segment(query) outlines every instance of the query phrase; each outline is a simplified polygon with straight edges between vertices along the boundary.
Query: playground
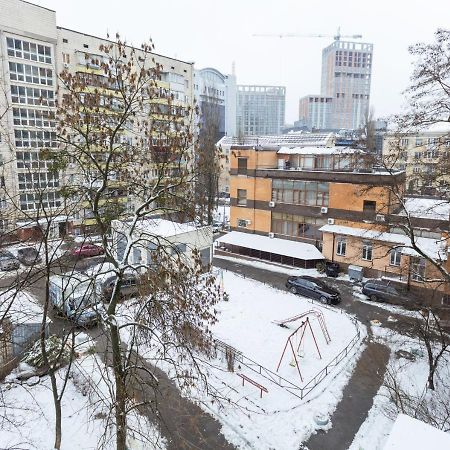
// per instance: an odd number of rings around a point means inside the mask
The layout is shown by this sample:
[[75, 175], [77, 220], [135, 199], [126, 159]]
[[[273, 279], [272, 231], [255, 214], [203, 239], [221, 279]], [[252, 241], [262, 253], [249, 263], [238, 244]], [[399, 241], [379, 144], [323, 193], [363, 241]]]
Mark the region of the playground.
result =
[[238, 448], [276, 449], [298, 449], [301, 443], [319, 428], [326, 429], [333, 425], [329, 420], [340, 399], [363, 347], [361, 343], [365, 333], [364, 328], [337, 307], [324, 307], [307, 299], [225, 271], [221, 284], [229, 299], [218, 304], [218, 322], [212, 329], [214, 336], [218, 338], [216, 368], [208, 368], [209, 380], [219, 395], [229, 399], [229, 403], [221, 406], [211, 401], [210, 397], [200, 395], [202, 401], [209, 404], [206, 410], [213, 413], [222, 424], [222, 434]]
[[212, 330], [218, 339], [235, 348], [245, 356], [299, 386], [305, 385], [343, 349], [353, 340], [357, 330], [351, 318], [337, 307], [324, 307], [319, 303], [314, 303], [303, 297], [278, 290], [252, 280], [242, 278], [234, 274], [225, 272], [223, 276], [223, 286], [230, 299], [220, 305], [219, 321]]

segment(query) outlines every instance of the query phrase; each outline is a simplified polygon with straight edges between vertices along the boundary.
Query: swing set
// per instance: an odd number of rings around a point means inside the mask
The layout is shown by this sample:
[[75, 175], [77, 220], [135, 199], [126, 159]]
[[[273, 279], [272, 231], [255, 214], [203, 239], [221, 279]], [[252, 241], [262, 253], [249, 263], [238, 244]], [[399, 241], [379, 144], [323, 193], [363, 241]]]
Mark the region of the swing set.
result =
[[288, 337], [283, 351], [276, 370], [278, 372], [285, 354], [289, 346], [291, 350], [293, 358], [289, 365], [296, 366], [301, 381], [303, 382], [303, 378], [300, 370], [298, 357], [304, 357], [304, 341], [306, 330], [309, 330], [313, 338], [319, 358], [322, 359], [318, 343], [311, 325], [310, 316], [314, 316], [317, 320], [327, 344], [328, 344], [332, 341], [328, 332], [322, 312], [314, 309], [284, 320], [273, 322], [285, 328], [287, 323], [303, 319], [300, 325]]

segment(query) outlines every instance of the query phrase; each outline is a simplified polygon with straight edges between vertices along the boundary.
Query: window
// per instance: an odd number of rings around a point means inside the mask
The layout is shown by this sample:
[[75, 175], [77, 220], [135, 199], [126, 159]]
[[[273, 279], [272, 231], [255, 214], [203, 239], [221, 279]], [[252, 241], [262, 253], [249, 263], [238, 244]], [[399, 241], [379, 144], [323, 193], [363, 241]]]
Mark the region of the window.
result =
[[245, 175], [247, 175], [247, 158], [238, 158], [238, 174]]
[[415, 145], [417, 146], [421, 146], [423, 142], [421, 138], [416, 138]]
[[247, 190], [242, 189], [238, 189], [237, 192], [237, 205], [240, 206], [246, 206], [247, 204]]
[[313, 206], [328, 206], [329, 196], [329, 183], [303, 181], [289, 180], [280, 180], [274, 179], [272, 185], [272, 199], [277, 202]]
[[35, 172], [31, 173], [19, 173], [18, 176], [19, 186], [19, 190], [23, 190], [42, 189], [59, 187], [59, 179], [57, 174], [50, 173], [44, 172]]
[[53, 85], [53, 75], [52, 69], [43, 68], [27, 64], [9, 62], [9, 66], [10, 80], [15, 81], [19, 81], [36, 84], [49, 85], [49, 86]]
[[51, 161], [39, 161], [39, 155], [38, 151], [26, 151], [24, 152], [16, 152], [17, 168], [38, 169], [42, 169], [46, 168], [51, 165]]
[[62, 57], [64, 65], [65, 64], [70, 64], [70, 54], [66, 53], [62, 53]]
[[346, 254], [346, 238], [340, 237], [337, 239], [336, 254], [340, 256], [345, 256]]
[[18, 130], [14, 130], [15, 136], [15, 143], [16, 147], [35, 148], [49, 147], [54, 148], [57, 146], [56, 137], [56, 132], [44, 131]]
[[34, 43], [27, 41], [23, 41], [19, 39], [9, 38], [8, 36], [7, 41], [7, 49], [8, 55], [13, 57], [50, 64], [52, 63], [51, 52], [51, 47]]
[[54, 92], [50, 90], [21, 86], [11, 85], [11, 95], [12, 103], [33, 105], [54, 106]]
[[52, 208], [60, 206], [60, 202], [59, 197], [57, 192], [47, 192], [43, 193], [34, 193], [20, 194], [20, 206], [21, 210], [37, 210], [41, 208]]
[[375, 212], [376, 210], [376, 201], [374, 201], [364, 200], [363, 205], [363, 211], [366, 212]]
[[365, 242], [363, 243], [362, 254], [362, 259], [368, 261], [372, 261], [373, 251], [373, 247], [371, 242]]
[[393, 266], [400, 266], [401, 260], [401, 250], [400, 248], [390, 249], [390, 265]]
[[247, 220], [243, 219], [238, 219], [237, 222], [237, 226], [239, 227], [246, 228], [247, 226]]
[[13, 115], [14, 125], [24, 126], [41, 127], [55, 127], [55, 120], [54, 113], [47, 110], [29, 109], [23, 108], [19, 108], [13, 107]]
[[322, 234], [319, 230], [322, 226], [326, 224], [326, 220], [322, 218], [318, 218], [312, 217], [295, 215], [283, 213], [273, 212], [272, 214], [271, 231], [278, 234], [295, 237], [305, 238], [313, 240], [321, 240]]
[[411, 276], [412, 280], [419, 281], [424, 281], [425, 279], [425, 274], [426, 262], [424, 258], [418, 257], [412, 257], [411, 260], [410, 266]]

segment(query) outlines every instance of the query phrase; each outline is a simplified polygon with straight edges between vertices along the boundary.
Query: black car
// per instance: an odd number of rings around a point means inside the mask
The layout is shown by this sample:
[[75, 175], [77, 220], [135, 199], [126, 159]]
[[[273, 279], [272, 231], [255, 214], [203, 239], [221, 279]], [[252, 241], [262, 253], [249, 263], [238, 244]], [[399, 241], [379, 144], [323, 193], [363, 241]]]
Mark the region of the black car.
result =
[[326, 285], [323, 281], [313, 277], [307, 276], [300, 276], [296, 277], [289, 277], [286, 283], [286, 287], [293, 293], [303, 295], [310, 298], [319, 299], [322, 303], [331, 304], [337, 304], [341, 302], [340, 294], [338, 291]]
[[41, 257], [36, 249], [32, 247], [23, 247], [25, 248], [20, 248], [17, 252], [17, 257], [20, 262], [25, 265], [29, 266], [42, 262], [42, 257]]
[[392, 303], [403, 303], [411, 300], [408, 295], [404, 291], [399, 288], [397, 288], [388, 280], [382, 280], [370, 279], [364, 283], [362, 289], [362, 293], [366, 295], [373, 301], [384, 301]]

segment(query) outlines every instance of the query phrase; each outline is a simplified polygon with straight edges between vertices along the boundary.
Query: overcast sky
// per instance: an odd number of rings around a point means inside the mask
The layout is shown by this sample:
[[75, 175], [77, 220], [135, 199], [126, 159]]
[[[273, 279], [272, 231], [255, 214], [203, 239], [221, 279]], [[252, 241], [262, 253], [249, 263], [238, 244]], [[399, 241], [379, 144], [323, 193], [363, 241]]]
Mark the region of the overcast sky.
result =
[[[113, 35], [117, 31], [131, 43], [138, 45], [151, 36], [156, 46], [155, 52], [195, 63], [197, 68], [212, 67], [229, 74], [234, 60], [238, 84], [282, 85], [287, 87], [286, 110], [286, 122], [292, 122], [298, 118], [298, 99], [303, 95], [320, 93], [321, 49], [332, 42], [332, 37], [340, 25], [342, 34], [363, 34], [362, 42], [374, 43], [374, 59], [371, 102], [377, 117], [399, 112], [403, 102], [402, 91], [407, 87], [412, 67], [412, 60], [407, 51], [409, 45], [416, 42], [432, 42], [434, 30], [440, 27], [450, 28], [450, 0], [380, 0], [368, 2], [361, 0], [231, 0], [224, 1], [203, 0], [127, 0], [29, 0], [34, 3], [56, 10], [57, 25], [103, 37], [109, 32]], [[252, 38], [253, 33], [273, 33], [328, 34], [331, 38]]]

